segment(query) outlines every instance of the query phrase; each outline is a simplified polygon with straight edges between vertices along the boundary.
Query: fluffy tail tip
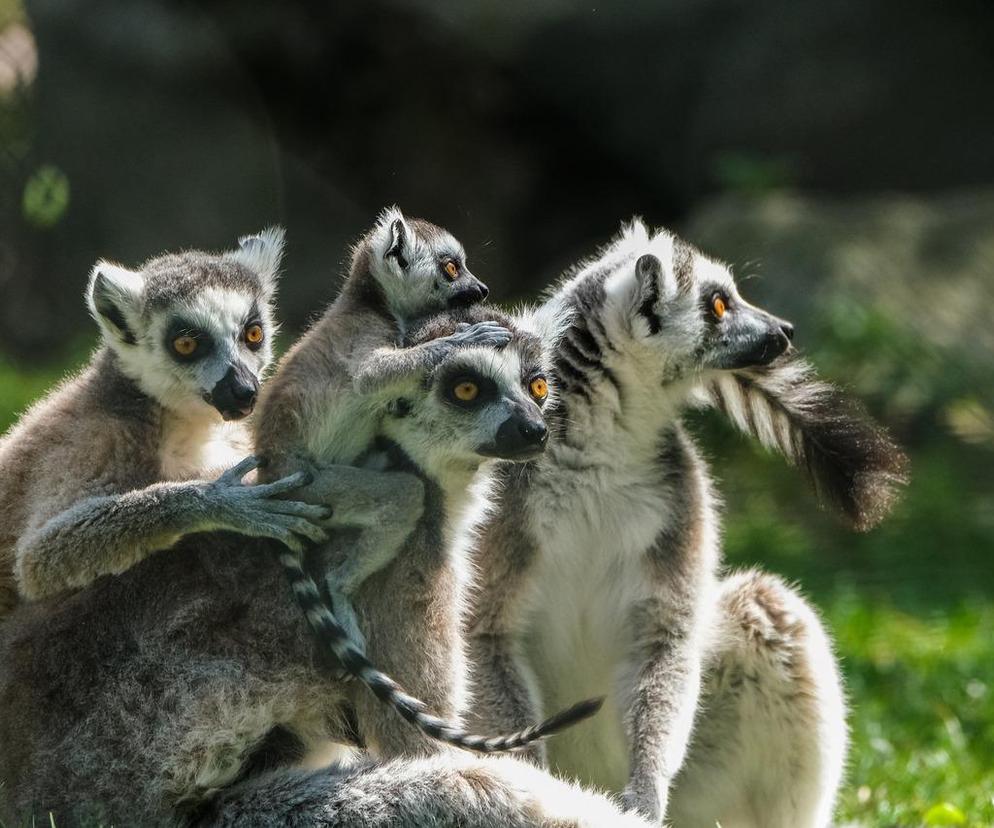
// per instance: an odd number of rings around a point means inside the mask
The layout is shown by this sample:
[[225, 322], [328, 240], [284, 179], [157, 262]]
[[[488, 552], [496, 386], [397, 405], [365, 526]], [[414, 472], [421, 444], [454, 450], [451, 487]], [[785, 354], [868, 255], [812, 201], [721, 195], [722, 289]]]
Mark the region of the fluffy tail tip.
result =
[[556, 733], [595, 715], [601, 708], [604, 702], [604, 696], [581, 701], [547, 719], [541, 726], [541, 735], [545, 736]]

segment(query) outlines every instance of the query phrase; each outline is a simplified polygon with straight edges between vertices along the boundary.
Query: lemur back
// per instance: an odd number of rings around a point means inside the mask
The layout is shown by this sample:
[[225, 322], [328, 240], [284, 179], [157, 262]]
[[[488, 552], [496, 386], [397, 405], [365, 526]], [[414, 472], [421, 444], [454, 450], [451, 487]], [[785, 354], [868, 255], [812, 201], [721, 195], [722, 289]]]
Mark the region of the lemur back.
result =
[[183, 534], [223, 527], [300, 543], [295, 536], [324, 537], [316, 522], [323, 513], [314, 507], [273, 497], [291, 490], [298, 480], [267, 489], [239, 485], [248, 464], [214, 481], [197, 480], [227, 468], [246, 456], [251, 439], [241, 420], [253, 407], [259, 379], [270, 358], [271, 307], [282, 242], [282, 230], [244, 238], [237, 250], [222, 254], [189, 252], [159, 256], [133, 272], [101, 260], [91, 272], [87, 295], [91, 313], [100, 326], [103, 342], [86, 368], [37, 402], [0, 441], [0, 613], [6, 613], [22, 598], [32, 599], [85, 585], [101, 575], [120, 573], [155, 550], [171, 547]]
[[[522, 747], [595, 712], [596, 703], [583, 703], [520, 733], [491, 738], [473, 736], [441, 718], [372, 665], [354, 639], [362, 636], [354, 619], [347, 627], [341, 616], [354, 617], [348, 598], [400, 556], [393, 568], [412, 565], [425, 545], [431, 547], [428, 557], [441, 567], [449, 540], [437, 529], [448, 517], [437, 506], [424, 510], [424, 483], [412, 474], [381, 468], [367, 469], [347, 466], [369, 450], [401, 398], [407, 415], [408, 397], [422, 398], [421, 383], [460, 348], [505, 346], [512, 334], [480, 312], [441, 334], [404, 343], [405, 333], [416, 315], [472, 305], [486, 297], [486, 288], [466, 268], [461, 246], [444, 230], [421, 220], [407, 220], [395, 208], [387, 210], [353, 251], [351, 269], [340, 295], [314, 327], [289, 352], [263, 399], [256, 427], [256, 450], [268, 461], [263, 473], [276, 476], [303, 469], [333, 480], [333, 528], [359, 528], [320, 587], [309, 572], [304, 556], [290, 549], [280, 556], [294, 595], [316, 633], [349, 672], [424, 733], [452, 745], [489, 753]], [[384, 629], [392, 637], [405, 628], [411, 638], [413, 606], [408, 613], [385, 607], [364, 625], [377, 637]], [[444, 607], [462, 589], [453, 581], [446, 589], [432, 589], [426, 599]], [[449, 606], [440, 641], [456, 635], [458, 607]], [[416, 542], [425, 520], [437, 527], [436, 536]], [[453, 679], [438, 678], [431, 689], [449, 686]], [[430, 431], [417, 439], [434, 443], [439, 438]], [[443, 697], [441, 710], [452, 709], [452, 700]], [[403, 673], [425, 673], [405, 663]], [[433, 585], [433, 578], [424, 572], [418, 580]]]
[[[683, 763], [697, 712], [704, 660], [720, 643], [713, 638], [717, 611], [720, 519], [707, 466], [680, 421], [689, 406], [716, 401], [740, 428], [779, 451], [809, 474], [823, 500], [836, 505], [861, 529], [885, 515], [903, 478], [901, 454], [888, 437], [831, 389], [819, 383], [791, 349], [793, 327], [742, 300], [727, 269], [668, 232], [651, 232], [637, 220], [612, 244], [568, 274], [538, 312], [563, 321], [555, 349], [555, 374], [561, 393], [549, 417], [555, 435], [545, 456], [525, 466], [500, 469], [499, 504], [482, 530], [477, 557], [481, 579], [469, 622], [474, 671], [484, 713], [475, 726], [510, 728], [573, 692], [609, 694], [603, 716], [556, 739], [549, 756], [558, 771], [623, 792], [626, 804], [658, 823], [665, 819], [669, 787]], [[772, 723], [790, 733], [816, 726], [817, 712], [796, 717], [802, 724]], [[845, 733], [839, 709], [828, 704], [830, 728]], [[791, 686], [775, 691], [812, 699]]]

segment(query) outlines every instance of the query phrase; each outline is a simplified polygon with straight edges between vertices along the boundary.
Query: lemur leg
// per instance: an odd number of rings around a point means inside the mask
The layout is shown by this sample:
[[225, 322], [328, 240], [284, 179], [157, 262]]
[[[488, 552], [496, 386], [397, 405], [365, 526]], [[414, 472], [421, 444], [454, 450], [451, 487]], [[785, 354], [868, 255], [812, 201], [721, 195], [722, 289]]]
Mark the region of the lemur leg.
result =
[[229, 789], [216, 799], [210, 812], [198, 824], [203, 828], [266, 828], [276, 825], [292, 828], [411, 828], [428, 825], [440, 828], [645, 828], [648, 824], [634, 815], [623, 813], [609, 798], [557, 779], [528, 764], [511, 758], [475, 757], [464, 753], [425, 759], [406, 758], [382, 764], [368, 764], [354, 768], [334, 767], [315, 772], [276, 772]]
[[16, 573], [22, 593], [32, 601], [69, 589], [82, 588], [104, 574], [120, 574], [156, 551], [171, 547], [184, 535], [203, 531], [223, 530], [278, 540], [296, 549], [303, 549], [303, 539], [318, 542], [327, 537], [319, 522], [327, 516], [327, 509], [283, 497], [299, 488], [308, 478], [300, 473], [263, 485], [243, 485], [241, 479], [259, 465], [255, 458], [248, 458], [213, 481], [164, 482], [122, 494], [87, 497], [21, 537], [16, 550]]
[[429, 370], [441, 362], [457, 347], [477, 346], [497, 348], [506, 345], [511, 339], [511, 332], [495, 322], [481, 322], [473, 324], [460, 324], [456, 333], [408, 348], [382, 348], [375, 351], [354, 369], [353, 385], [358, 393], [366, 395], [398, 382], [408, 381], [420, 371]]
[[686, 762], [675, 783], [668, 812], [674, 828], [712, 828], [717, 822], [725, 828], [824, 828], [830, 824], [835, 797], [842, 777], [847, 744], [843, 692], [830, 642], [814, 612], [802, 597], [776, 577], [756, 572], [743, 572], [722, 582], [715, 641], [709, 656], [699, 719]]
[[[475, 634], [468, 639], [472, 686], [473, 710], [467, 714], [467, 725], [478, 733], [511, 733], [526, 727], [542, 718], [534, 678], [526, 660], [516, 654], [514, 643], [510, 636], [497, 634]], [[544, 768], [548, 765], [545, 742], [535, 742], [515, 755]]]
[[688, 589], [683, 578], [676, 577], [678, 583], [637, 605], [634, 620], [636, 631], [634, 663], [635, 670], [625, 683], [629, 702], [625, 722], [629, 740], [629, 781], [623, 794], [623, 802], [659, 826], [666, 815], [670, 784], [684, 762], [698, 704], [702, 668], [701, 635], [707, 624], [704, 618], [706, 608], [714, 599], [712, 588], [700, 584]]

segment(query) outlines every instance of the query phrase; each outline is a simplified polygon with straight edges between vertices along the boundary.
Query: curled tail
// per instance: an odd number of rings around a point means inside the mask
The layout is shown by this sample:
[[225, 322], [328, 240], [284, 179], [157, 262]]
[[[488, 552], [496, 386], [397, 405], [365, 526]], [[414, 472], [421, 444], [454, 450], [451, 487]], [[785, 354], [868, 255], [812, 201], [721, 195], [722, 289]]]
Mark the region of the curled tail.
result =
[[869, 418], [858, 403], [830, 384], [818, 380], [809, 364], [795, 355], [789, 353], [767, 366], [724, 373], [710, 382], [706, 389], [711, 402], [726, 414], [736, 427], [759, 440], [766, 447], [780, 453], [792, 464], [804, 470], [819, 497], [839, 511], [860, 531], [872, 528], [888, 514], [907, 478], [907, 458], [883, 428]]
[[279, 557], [295, 597], [316, 635], [331, 649], [348, 672], [364, 683], [380, 701], [392, 707], [406, 720], [431, 738], [463, 749], [484, 753], [496, 753], [516, 750], [571, 726], [595, 714], [601, 707], [604, 699], [591, 699], [580, 702], [536, 724], [514, 733], [491, 738], [469, 734], [449, 722], [430, 713], [425, 703], [409, 694], [395, 681], [375, 667], [351, 642], [346, 631], [333, 615], [314, 581], [304, 568], [300, 555], [287, 549]]

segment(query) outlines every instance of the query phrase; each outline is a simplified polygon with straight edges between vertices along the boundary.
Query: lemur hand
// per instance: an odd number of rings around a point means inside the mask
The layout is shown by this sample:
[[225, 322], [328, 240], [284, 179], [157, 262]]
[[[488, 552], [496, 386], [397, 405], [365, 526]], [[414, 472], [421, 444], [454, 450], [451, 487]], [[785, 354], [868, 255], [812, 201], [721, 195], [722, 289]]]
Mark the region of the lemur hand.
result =
[[330, 516], [330, 508], [280, 497], [310, 483], [310, 476], [305, 472], [298, 472], [268, 484], [246, 485], [241, 480], [260, 465], [259, 458], [252, 456], [242, 461], [206, 486], [205, 492], [211, 504], [212, 513], [207, 518], [214, 528], [237, 532], [248, 536], [270, 538], [281, 542], [295, 551], [302, 552], [306, 546], [305, 541], [320, 543], [329, 537], [320, 523]]
[[447, 342], [458, 347], [475, 346], [483, 346], [500, 348], [508, 344], [512, 337], [512, 332], [505, 327], [494, 321], [484, 321], [472, 324], [460, 323], [457, 327], [456, 332], [439, 340]]

